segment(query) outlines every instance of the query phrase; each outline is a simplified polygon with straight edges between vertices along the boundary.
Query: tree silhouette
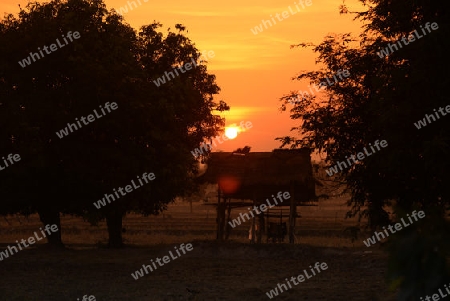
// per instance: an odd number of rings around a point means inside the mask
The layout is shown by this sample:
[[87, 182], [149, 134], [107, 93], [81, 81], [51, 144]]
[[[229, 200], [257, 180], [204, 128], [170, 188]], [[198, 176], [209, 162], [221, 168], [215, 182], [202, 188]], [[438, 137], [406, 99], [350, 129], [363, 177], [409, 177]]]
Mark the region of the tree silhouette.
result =
[[249, 146], [244, 146], [243, 148], [239, 148], [234, 151], [233, 152], [233, 153], [237, 153], [246, 154], [250, 152], [251, 147]]
[[[160, 213], [176, 196], [189, 192], [193, 186], [192, 176], [197, 172], [198, 164], [189, 152], [206, 139], [216, 136], [225, 122], [212, 112], [229, 109], [224, 101], [215, 102], [212, 97], [219, 92], [214, 75], [208, 74], [205, 65], [199, 65], [158, 87], [152, 81], [177, 66], [199, 61], [200, 53], [183, 33], [185, 29], [180, 23], [176, 25], [177, 32], [169, 32], [165, 35], [157, 30], [163, 25], [156, 23], [144, 26], [137, 32], [124, 22], [123, 18], [113, 11], [107, 12], [104, 2], [97, 0], [54, 1], [45, 4], [31, 3], [16, 16], [8, 15], [0, 24], [0, 92], [3, 96], [0, 105], [0, 154], [19, 153], [22, 160], [0, 174], [2, 197], [1, 214], [20, 212], [27, 213], [38, 212], [43, 223], [56, 223], [60, 229], [59, 213], [80, 214], [94, 223], [106, 217], [110, 247], [122, 247], [122, 218], [129, 210], [147, 215]], [[79, 39], [23, 68], [17, 62], [44, 45], [49, 45], [69, 31], [81, 33]], [[156, 180], [99, 209], [92, 204], [119, 187], [123, 187], [146, 172], [155, 174]], [[87, 116], [107, 102], [117, 102], [118, 109], [60, 139], [55, 133], [82, 116]], [[53, 244], [62, 244], [60, 236], [50, 235]]]
[[[448, 250], [447, 239], [434, 240], [422, 239], [427, 236], [432, 227], [425, 224], [437, 222], [435, 229], [442, 235], [446, 232], [441, 224], [444, 213], [450, 202], [450, 192], [446, 187], [450, 179], [448, 154], [450, 150], [450, 117], [443, 117], [419, 130], [413, 124], [435, 111], [448, 105], [447, 92], [449, 36], [448, 15], [450, 3], [435, 1], [405, 1], [372, 0], [362, 2], [368, 10], [356, 13], [356, 17], [365, 21], [364, 32], [356, 39], [351, 34], [329, 35], [321, 44], [301, 43], [293, 47], [311, 47], [318, 55], [317, 61], [326, 67], [317, 71], [304, 72], [296, 76], [297, 80], [307, 79], [317, 85], [336, 74], [340, 70], [348, 70], [350, 74], [348, 78], [326, 86], [323, 96], [307, 95], [299, 99], [294, 91], [282, 97], [282, 110], [287, 110], [291, 99], [297, 100], [290, 109], [291, 118], [301, 120], [301, 125], [295, 128], [303, 137], [299, 138], [289, 136], [277, 138], [284, 146], [296, 147], [305, 146], [326, 154], [329, 166], [342, 162], [379, 140], [385, 140], [389, 143], [386, 148], [365, 158], [338, 173], [337, 178], [346, 182], [351, 195], [349, 216], [361, 215], [369, 217], [372, 229], [390, 222], [384, 209], [385, 205], [394, 204], [399, 217], [418, 208], [425, 210], [430, 217], [421, 223], [422, 228], [415, 234], [405, 230], [398, 235], [405, 235], [405, 240], [399, 239], [396, 251], [391, 251], [392, 257], [417, 264], [402, 270], [393, 268], [391, 276], [396, 285], [402, 288], [398, 300], [412, 300], [433, 292], [447, 275], [443, 273], [433, 275], [431, 271], [443, 262], [439, 259], [427, 268], [423, 264], [428, 256], [437, 256], [429, 246], [423, 246], [425, 240], [438, 250]], [[417, 30], [423, 36], [421, 26], [428, 22], [436, 22], [439, 28], [404, 46], [381, 58], [377, 53]], [[397, 250], [416, 248], [422, 250], [407, 256]], [[349, 12], [348, 7], [342, 6], [341, 13]], [[419, 274], [426, 271], [427, 279]], [[413, 241], [422, 243], [413, 247]], [[406, 274], [413, 270], [414, 274]]]

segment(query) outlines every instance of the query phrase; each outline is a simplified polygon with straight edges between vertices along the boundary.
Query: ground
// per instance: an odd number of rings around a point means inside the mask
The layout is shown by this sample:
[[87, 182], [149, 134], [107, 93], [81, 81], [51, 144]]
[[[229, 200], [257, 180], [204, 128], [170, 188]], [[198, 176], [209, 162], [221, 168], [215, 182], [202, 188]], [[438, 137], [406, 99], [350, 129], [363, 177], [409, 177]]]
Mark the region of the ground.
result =
[[[364, 234], [352, 243], [349, 234], [343, 230], [354, 222], [342, 218], [346, 209], [340, 202], [332, 205], [301, 209], [295, 244], [279, 243], [250, 244], [247, 239], [248, 225], [236, 228], [227, 242], [220, 243], [215, 241], [214, 223], [215, 217], [213, 207], [194, 204], [191, 214], [189, 204], [172, 205], [163, 216], [154, 217], [128, 216], [124, 221], [126, 249], [110, 250], [104, 247], [107, 237], [104, 223], [94, 228], [81, 219], [68, 216], [62, 218], [63, 239], [67, 246], [66, 250], [52, 250], [41, 244], [23, 250], [0, 262], [3, 277], [0, 283], [0, 300], [37, 300], [42, 301], [81, 300], [84, 295], [93, 295], [98, 300], [134, 300], [138, 301], [187, 300], [270, 300], [266, 293], [293, 276], [297, 276], [317, 262], [326, 263], [329, 268], [280, 294], [275, 300], [394, 300], [394, 292], [390, 292], [385, 279], [387, 256], [381, 244], [368, 248], [363, 245]], [[0, 251], [17, 240], [30, 237], [41, 225], [36, 215], [27, 219], [10, 217], [0, 223]], [[130, 275], [157, 258], [167, 255], [182, 243], [191, 243], [194, 249], [137, 280]]]

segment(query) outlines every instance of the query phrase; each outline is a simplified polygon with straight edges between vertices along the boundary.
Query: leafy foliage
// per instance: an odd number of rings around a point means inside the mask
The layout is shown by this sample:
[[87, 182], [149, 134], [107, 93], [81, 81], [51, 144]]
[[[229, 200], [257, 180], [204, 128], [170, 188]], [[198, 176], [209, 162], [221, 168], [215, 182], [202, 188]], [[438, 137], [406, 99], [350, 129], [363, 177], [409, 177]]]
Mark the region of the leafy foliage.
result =
[[[175, 27], [177, 31], [164, 34], [158, 30], [163, 26], [157, 22], [142, 27], [138, 33], [125, 23], [122, 17], [113, 11], [107, 12], [104, 2], [97, 0], [55, 0], [46, 4], [31, 3], [16, 16], [8, 15], [0, 24], [0, 92], [3, 97], [0, 106], [0, 154], [19, 153], [22, 158], [16, 168], [10, 168], [1, 174], [3, 213], [46, 208], [59, 212], [83, 215], [93, 222], [105, 217], [118, 224], [125, 213], [130, 210], [148, 214], [157, 214], [178, 195], [182, 195], [192, 189], [192, 176], [197, 172], [198, 163], [189, 152], [205, 139], [215, 136], [225, 122], [213, 112], [229, 109], [224, 101], [215, 102], [213, 98], [220, 90], [215, 81], [215, 76], [207, 73], [206, 65], [201, 64], [159, 87], [151, 81], [178, 65], [199, 60], [200, 53], [183, 33], [185, 27], [178, 23]], [[92, 204], [115, 188], [123, 187], [145, 172], [153, 172], [157, 179], [97, 211]], [[22, 69], [17, 62], [44, 45], [49, 45], [68, 31], [78, 31], [82, 37], [33, 63]], [[55, 133], [82, 116], [87, 116], [107, 102], [116, 102], [119, 108], [59, 140]]]
[[[294, 78], [298, 80], [307, 79], [317, 84], [341, 70], [349, 70], [350, 77], [327, 86], [322, 96], [306, 95], [290, 109], [291, 118], [301, 120], [301, 124], [293, 130], [302, 134], [301, 138], [289, 136], [277, 138], [282, 144], [293, 148], [306, 146], [327, 154], [326, 161], [331, 165], [359, 152], [376, 140], [387, 140], [387, 148], [340, 172], [341, 178], [346, 180], [352, 193], [353, 215], [368, 201], [374, 203], [374, 208], [379, 208], [395, 199], [405, 210], [417, 202], [423, 206], [442, 206], [449, 202], [449, 192], [445, 185], [450, 179], [447, 171], [450, 161], [444, 158], [450, 150], [448, 130], [450, 119], [445, 117], [418, 131], [413, 123], [440, 107], [448, 105], [444, 92], [448, 79], [444, 76], [448, 59], [444, 49], [448, 49], [448, 26], [446, 4], [435, 1], [428, 5], [411, 2], [407, 10], [403, 10], [405, 4], [397, 5], [387, 1], [364, 1], [368, 8], [366, 12], [357, 13], [357, 17], [367, 22], [365, 30], [358, 39], [348, 34], [329, 36], [320, 44], [300, 43], [294, 47], [311, 47], [318, 55], [317, 62], [325, 66], [318, 71], [304, 72]], [[382, 59], [376, 54], [381, 48], [418, 28], [427, 21], [439, 23], [439, 29]], [[281, 110], [287, 110], [291, 99], [296, 97], [296, 91], [281, 97]]]
[[[317, 84], [341, 70], [348, 70], [351, 76], [328, 86], [320, 96], [307, 95], [296, 101], [290, 112], [290, 118], [300, 120], [300, 125], [292, 130], [300, 134], [300, 138], [289, 136], [277, 138], [283, 146], [298, 147], [309, 147], [326, 155], [326, 162], [331, 166], [361, 151], [376, 140], [387, 140], [388, 146], [335, 175], [336, 180], [346, 182], [351, 195], [349, 216], [367, 216], [372, 230], [391, 222], [383, 207], [394, 204], [397, 212], [411, 212], [413, 208], [425, 210], [430, 217], [427, 223], [401, 232], [391, 252], [391, 263], [390, 279], [400, 291], [398, 300], [412, 300], [439, 287], [448, 276], [444, 267], [444, 254], [448, 254], [449, 248], [445, 246], [436, 251], [438, 240], [430, 238], [431, 229], [444, 228], [444, 213], [450, 203], [450, 191], [447, 186], [450, 180], [448, 155], [450, 151], [450, 117], [444, 116], [419, 130], [413, 124], [436, 110], [449, 106], [446, 90], [449, 84], [448, 70], [449, 60], [449, 3], [436, 0], [428, 1], [412, 0], [404, 1], [370, 0], [362, 2], [367, 9], [362, 12], [352, 12], [365, 23], [364, 30], [358, 38], [348, 33], [328, 36], [318, 45], [304, 42], [293, 47], [311, 47], [318, 55], [317, 62], [323, 66], [320, 70], [300, 73], [295, 80], [307, 79]], [[377, 55], [380, 50], [417, 30], [422, 34], [421, 26], [435, 21], [439, 28], [382, 58]], [[297, 93], [293, 91], [281, 98], [283, 111], [288, 110], [289, 101], [297, 97]], [[349, 13], [349, 9], [344, 5], [340, 7], [340, 13]], [[443, 240], [448, 242], [448, 232], [441, 231]]]

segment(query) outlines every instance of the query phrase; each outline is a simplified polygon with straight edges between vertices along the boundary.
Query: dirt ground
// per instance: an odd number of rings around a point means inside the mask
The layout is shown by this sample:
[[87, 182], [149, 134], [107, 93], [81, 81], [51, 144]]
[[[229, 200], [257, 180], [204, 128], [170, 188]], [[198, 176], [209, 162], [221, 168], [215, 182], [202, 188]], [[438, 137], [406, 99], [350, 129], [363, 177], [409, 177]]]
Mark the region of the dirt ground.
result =
[[[303, 245], [265, 245], [259, 246], [239, 243], [221, 244], [206, 242], [193, 242], [193, 250], [137, 280], [131, 277], [131, 273], [142, 267], [142, 264], [150, 264], [150, 259], [163, 256], [173, 249], [173, 245], [161, 245], [143, 248], [130, 248], [112, 251], [107, 249], [52, 251], [44, 249], [27, 250], [14, 255], [1, 263], [3, 279], [0, 283], [1, 300], [76, 300], [86, 294], [95, 296], [97, 300], [146, 300], [269, 300], [266, 293], [286, 278], [297, 277], [305, 269], [317, 262], [327, 262], [328, 269], [280, 294], [276, 300], [394, 300], [393, 295], [389, 294], [383, 276], [385, 269], [386, 257], [379, 252], [367, 253], [360, 251], [330, 248], [320, 248]], [[187, 289], [198, 292], [195, 298]]]
[[[95, 228], [78, 218], [62, 217], [63, 239], [67, 246], [67, 250], [52, 250], [41, 244], [26, 249], [0, 262], [1, 279], [0, 284], [0, 300], [35, 300], [40, 301], [81, 300], [84, 295], [93, 295], [98, 300], [170, 301], [175, 300], [270, 300], [266, 293], [293, 276], [297, 277], [312, 264], [325, 262], [329, 268], [280, 294], [275, 300], [379, 300], [388, 301], [396, 299], [394, 293], [389, 291], [385, 279], [387, 259], [382, 246], [364, 247], [362, 241], [364, 235], [353, 244], [343, 230], [348, 223], [340, 218], [342, 211], [326, 208], [311, 208], [302, 210], [302, 219], [298, 226], [295, 244], [279, 243], [249, 244], [247, 237], [247, 225], [235, 229], [228, 242], [219, 243], [214, 240], [214, 214], [210, 207], [195, 207], [192, 214], [188, 206], [174, 206], [164, 216], [146, 218], [138, 216], [129, 216], [124, 220], [126, 249], [110, 250], [103, 247], [107, 237], [104, 223]], [[12, 218], [0, 222], [0, 251], [17, 239], [26, 238], [41, 226], [36, 215], [27, 220]], [[192, 243], [193, 250], [136, 280], [130, 274], [159, 257], [165, 256], [181, 243]]]

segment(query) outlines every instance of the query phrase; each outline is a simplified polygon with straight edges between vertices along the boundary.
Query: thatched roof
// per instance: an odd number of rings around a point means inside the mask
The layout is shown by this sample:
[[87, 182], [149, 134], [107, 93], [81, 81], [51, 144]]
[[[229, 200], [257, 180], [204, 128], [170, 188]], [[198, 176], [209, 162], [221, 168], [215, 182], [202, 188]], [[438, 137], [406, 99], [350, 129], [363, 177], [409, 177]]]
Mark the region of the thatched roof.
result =
[[207, 163], [207, 170], [199, 179], [204, 182], [218, 183], [224, 196], [236, 199], [251, 199], [259, 201], [263, 201], [280, 191], [284, 192], [286, 191], [294, 193], [295, 200], [298, 202], [307, 202], [315, 199], [315, 189], [310, 154], [310, 149], [297, 149], [293, 150], [281, 149], [277, 149], [272, 152], [252, 152], [245, 154], [239, 154], [228, 152], [221, 152], [211, 153], [210, 157]]

